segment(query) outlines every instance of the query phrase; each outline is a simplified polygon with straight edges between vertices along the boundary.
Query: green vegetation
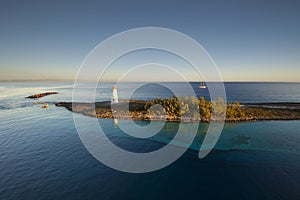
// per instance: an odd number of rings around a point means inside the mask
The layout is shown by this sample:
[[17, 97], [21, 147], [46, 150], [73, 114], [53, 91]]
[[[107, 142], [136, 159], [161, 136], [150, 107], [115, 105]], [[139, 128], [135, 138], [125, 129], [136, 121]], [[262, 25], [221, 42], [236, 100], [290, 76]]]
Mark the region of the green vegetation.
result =
[[150, 101], [145, 101], [144, 107], [146, 114], [150, 119], [161, 118], [160, 116], [167, 116], [164, 118], [171, 120], [176, 120], [183, 119], [205, 121], [217, 120], [236, 121], [266, 120], [275, 120], [282, 119], [280, 120], [300, 119], [300, 109], [291, 109], [275, 108], [247, 106], [242, 107], [239, 102], [232, 102], [226, 104], [220, 96], [218, 99], [212, 101], [208, 101], [201, 97], [198, 99], [194, 97], [173, 97], [173, 98], [157, 99]]
[[[226, 105], [224, 101], [221, 97], [216, 100], [210, 101], [206, 101], [203, 96], [198, 99], [195, 97], [175, 97], [170, 98], [160, 99], [155, 99], [151, 101], [147, 101], [144, 106], [147, 113], [153, 116], [166, 115], [170, 118], [187, 118], [195, 120], [201, 120], [208, 121], [211, 117], [214, 119], [221, 119], [225, 117]], [[159, 105], [161, 106], [154, 106]], [[239, 109], [234, 108], [237, 110]]]
[[246, 117], [245, 110], [241, 108], [240, 104], [239, 102], [236, 102], [232, 103], [228, 103], [226, 113], [226, 119], [245, 119]]

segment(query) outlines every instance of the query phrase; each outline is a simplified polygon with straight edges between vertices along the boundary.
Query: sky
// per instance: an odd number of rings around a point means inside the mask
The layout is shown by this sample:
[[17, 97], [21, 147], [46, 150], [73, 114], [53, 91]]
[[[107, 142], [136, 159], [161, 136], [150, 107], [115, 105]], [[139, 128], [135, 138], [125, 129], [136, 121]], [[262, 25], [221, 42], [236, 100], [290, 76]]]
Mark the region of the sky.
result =
[[[9, 81], [40, 80], [47, 81], [73, 81], [80, 66], [90, 51], [103, 41], [113, 35], [129, 29], [143, 27], [162, 27], [179, 31], [193, 38], [204, 47], [216, 64], [224, 81], [233, 81], [300, 82], [300, 1], [278, 1], [274, 0], [246, 1], [215, 0], [209, 1], [92, 1], [60, 1], [56, 0], [50, 1], [28, 1], [1, 0], [0, 5], [0, 81]], [[126, 61], [115, 66], [115, 70], [121, 70], [126, 65], [131, 65], [136, 59], [142, 57], [137, 55]], [[155, 76], [158, 72], [149, 70], [146, 75], [131, 76], [134, 81], [140, 81], [147, 77]], [[170, 55], [165, 57], [163, 53], [156, 58], [168, 60], [175, 64]], [[104, 80], [110, 81], [114, 79], [109, 72]], [[144, 53], [151, 57], [151, 50]], [[194, 80], [191, 75], [190, 80]]]

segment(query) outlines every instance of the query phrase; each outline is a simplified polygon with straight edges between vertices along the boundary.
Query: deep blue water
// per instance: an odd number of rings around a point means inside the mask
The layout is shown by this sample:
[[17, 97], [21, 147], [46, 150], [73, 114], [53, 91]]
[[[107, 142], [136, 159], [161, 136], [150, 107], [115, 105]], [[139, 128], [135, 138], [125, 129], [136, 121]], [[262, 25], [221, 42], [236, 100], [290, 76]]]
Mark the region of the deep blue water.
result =
[[[157, 171], [144, 174], [133, 174], [116, 171], [100, 163], [92, 156], [88, 152], [82, 144], [77, 133], [71, 113], [65, 109], [50, 104], [49, 109], [41, 109], [39, 105], [33, 105], [31, 99], [24, 99], [25, 96], [44, 91], [57, 91], [61, 94], [46, 97], [39, 100], [48, 102], [65, 101], [71, 101], [72, 83], [0, 83], [0, 199], [159, 199], [253, 199], [300, 199], [300, 121], [270, 121], [239, 123], [227, 123], [217, 144], [212, 152], [203, 159], [198, 159], [198, 151], [208, 125], [204, 123], [200, 125], [196, 139], [187, 152], [179, 159], [167, 167]], [[226, 83], [226, 88], [228, 99], [244, 102], [300, 102], [300, 84], [284, 83]], [[150, 139], [135, 139], [125, 134], [108, 119], [100, 119], [100, 124], [105, 129], [108, 136], [113, 142], [123, 148], [137, 152], [151, 151], [162, 147], [171, 140], [178, 126], [176, 122], [168, 122], [160, 134]], [[165, 95], [166, 90], [157, 88], [153, 90], [156, 86], [150, 86], [149, 92], [145, 89], [136, 92], [135, 97], [146, 98]], [[110, 90], [111, 84], [107, 83], [98, 89], [97, 99], [110, 99]], [[119, 88], [119, 98], [126, 97], [125, 87], [130, 87], [129, 83]], [[148, 122], [136, 122], [141, 125]], [[197, 91], [201, 93], [206, 91]]]

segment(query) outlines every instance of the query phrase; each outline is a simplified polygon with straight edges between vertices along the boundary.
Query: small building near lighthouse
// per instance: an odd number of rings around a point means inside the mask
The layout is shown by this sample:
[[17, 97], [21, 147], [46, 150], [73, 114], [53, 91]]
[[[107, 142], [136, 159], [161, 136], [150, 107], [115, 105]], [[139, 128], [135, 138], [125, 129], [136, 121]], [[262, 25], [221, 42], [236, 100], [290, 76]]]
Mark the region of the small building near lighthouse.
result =
[[118, 100], [117, 87], [116, 86], [112, 86], [112, 99], [111, 103], [117, 103], [120, 101]]

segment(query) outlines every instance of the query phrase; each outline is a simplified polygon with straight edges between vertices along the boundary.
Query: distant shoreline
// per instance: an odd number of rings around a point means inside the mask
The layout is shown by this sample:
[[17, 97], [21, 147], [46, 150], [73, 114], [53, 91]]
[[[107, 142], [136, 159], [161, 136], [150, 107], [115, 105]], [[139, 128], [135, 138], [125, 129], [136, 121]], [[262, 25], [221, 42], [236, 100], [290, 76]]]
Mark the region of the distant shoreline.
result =
[[[164, 115], [160, 115], [152, 116], [147, 112], [145, 108], [145, 104], [150, 101], [140, 100], [122, 100], [118, 104], [113, 104], [113, 109], [115, 105], [114, 114], [112, 112], [111, 105], [110, 101], [98, 102], [94, 103], [70, 102], [61, 102], [54, 104], [58, 107], [64, 107], [70, 111], [88, 116], [99, 118], [111, 118], [124, 119], [141, 120], [180, 121], [193, 122], [197, 121], [204, 122], [217, 121], [217, 119], [210, 118], [206, 118], [201, 116], [197, 117], [185, 117]], [[288, 102], [272, 102], [270, 103], [243, 103], [240, 107], [241, 111], [244, 113], [243, 117], [226, 117], [225, 122], [243, 122], [252, 121], [275, 120], [300, 120], [300, 103]], [[125, 106], [129, 104], [129, 112]]]

